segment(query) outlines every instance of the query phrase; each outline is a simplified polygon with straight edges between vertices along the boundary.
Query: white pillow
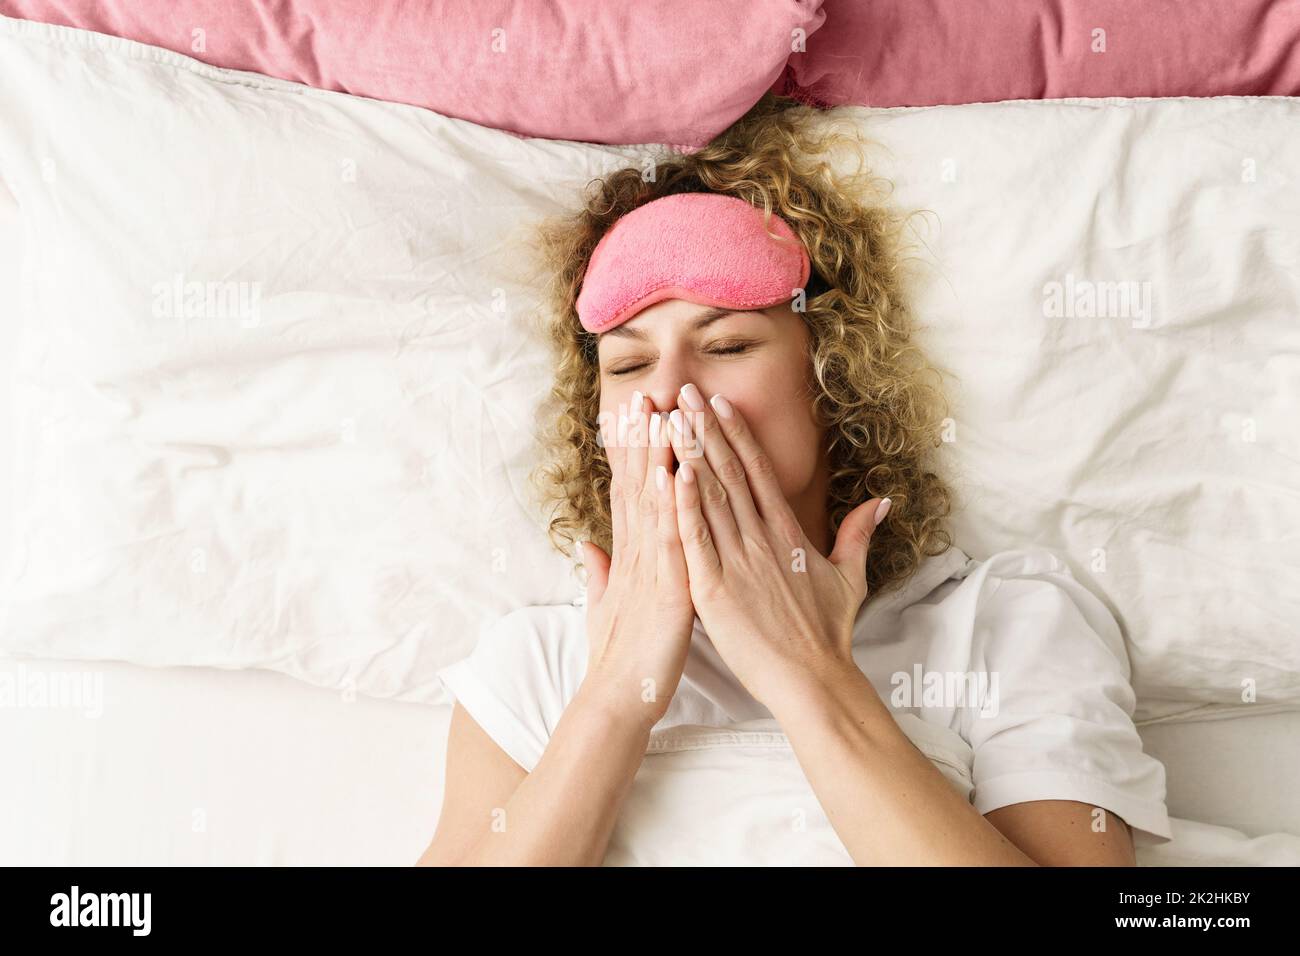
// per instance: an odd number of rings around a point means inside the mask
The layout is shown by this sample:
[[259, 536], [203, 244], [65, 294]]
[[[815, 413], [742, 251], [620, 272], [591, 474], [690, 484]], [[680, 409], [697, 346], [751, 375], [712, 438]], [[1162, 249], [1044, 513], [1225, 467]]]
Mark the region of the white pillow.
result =
[[30, 336], [15, 360], [16, 457], [11, 573], [0, 591], [1, 650], [17, 655], [279, 670], [313, 683], [384, 697], [445, 702], [435, 670], [468, 654], [481, 627], [518, 606], [571, 601], [579, 590], [569, 562], [552, 549], [528, 490], [534, 418], [550, 384], [545, 350], [526, 336], [536, 296], [521, 284], [521, 239], [533, 219], [568, 208], [588, 179], [638, 156], [638, 150], [526, 139], [436, 114], [214, 68], [159, 49], [71, 29], [0, 18], [0, 166], [37, 241], [26, 310], [3, 316], [5, 344], [20, 321]]
[[903, 209], [929, 211], [915, 220], [919, 269], [912, 305], [929, 330], [920, 338], [948, 372], [953, 419], [944, 448], [963, 502], [955, 522], [957, 541], [974, 558], [1031, 543], [1053, 548], [1116, 613], [1128, 641], [1140, 717], [1157, 713], [1153, 698], [1224, 703], [1300, 702], [1300, 232], [1300, 100], [1282, 96], [1042, 101], [913, 109], [844, 111], [880, 144], [868, 151], [873, 171], [895, 182], [893, 200]]

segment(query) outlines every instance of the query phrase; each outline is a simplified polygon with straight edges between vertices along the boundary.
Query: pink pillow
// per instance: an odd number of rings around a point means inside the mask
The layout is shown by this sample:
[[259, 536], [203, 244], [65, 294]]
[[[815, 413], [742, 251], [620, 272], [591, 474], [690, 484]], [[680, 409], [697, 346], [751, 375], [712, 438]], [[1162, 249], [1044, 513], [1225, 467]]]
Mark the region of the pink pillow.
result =
[[790, 62], [792, 80], [803, 98], [832, 105], [917, 106], [1035, 98], [1251, 95], [1300, 95], [1300, 3], [1295, 0], [1094, 0], [1001, 0], [991, 3], [962, 0], [824, 0], [825, 25]]
[[529, 136], [618, 144], [659, 143], [691, 148], [701, 146], [745, 112], [779, 78], [798, 39], [813, 33], [823, 23], [822, 0], [658, 0], [652, 3], [568, 0], [561, 4], [522, 0], [462, 0], [458, 2], [418, 3], [401, 0], [299, 0], [265, 5], [237, 0], [0, 0], [0, 15], [87, 29], [173, 50], [215, 66], [255, 72], [316, 87], [426, 107], [442, 114]]

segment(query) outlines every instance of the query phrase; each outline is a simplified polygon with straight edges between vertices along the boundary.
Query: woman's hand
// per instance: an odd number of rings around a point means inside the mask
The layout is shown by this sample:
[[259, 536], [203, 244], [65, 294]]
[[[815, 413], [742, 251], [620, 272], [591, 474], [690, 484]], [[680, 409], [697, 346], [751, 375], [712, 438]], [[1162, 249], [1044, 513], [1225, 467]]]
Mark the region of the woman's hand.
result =
[[637, 711], [651, 726], [663, 716], [681, 678], [696, 617], [687, 582], [687, 567], [679, 536], [672, 473], [673, 453], [667, 437], [666, 417], [655, 412], [649, 399], [637, 392], [627, 416], [620, 416], [617, 429], [601, 428], [612, 475], [610, 496], [614, 557], [589, 541], [584, 544], [588, 591], [587, 608], [588, 668], [583, 688], [602, 694], [612, 707]]
[[813, 548], [780, 488], [771, 462], [738, 411], [719, 395], [710, 409], [690, 383], [679, 394], [670, 434], [679, 465], [675, 480], [679, 532], [687, 562], [690, 593], [703, 627], [727, 665], [755, 698], [772, 710], [773, 702], [821, 682], [837, 669], [856, 668], [851, 655], [853, 623], [867, 594], [866, 563], [871, 536], [888, 508], [887, 499], [872, 499], [853, 510], [841, 524], [829, 560]]

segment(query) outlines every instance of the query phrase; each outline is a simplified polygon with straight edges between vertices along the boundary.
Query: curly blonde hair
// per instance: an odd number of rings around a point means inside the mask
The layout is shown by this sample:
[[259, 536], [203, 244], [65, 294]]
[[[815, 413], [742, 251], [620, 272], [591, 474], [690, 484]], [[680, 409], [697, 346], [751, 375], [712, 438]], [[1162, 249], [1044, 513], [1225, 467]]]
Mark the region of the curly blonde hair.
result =
[[802, 318], [809, 329], [814, 418], [826, 430], [829, 471], [828, 509], [832, 535], [853, 507], [878, 496], [893, 499], [889, 519], [874, 532], [868, 560], [869, 600], [902, 585], [926, 557], [944, 553], [953, 543], [945, 524], [953, 505], [949, 488], [930, 466], [948, 408], [940, 385], [927, 380], [942, 376], [911, 341], [912, 325], [900, 295], [901, 234], [906, 218], [890, 212], [877, 195], [879, 181], [861, 172], [839, 175], [827, 160], [831, 149], [842, 144], [861, 152], [862, 139], [854, 132], [813, 128], [824, 114], [795, 100], [768, 93], [739, 121], [697, 152], [667, 155], [652, 168], [626, 167], [588, 183], [584, 208], [577, 214], [543, 222], [533, 238], [547, 287], [542, 331], [553, 355], [555, 373], [543, 437], [543, 461], [531, 478], [542, 502], [551, 509], [548, 532], [554, 546], [570, 558], [583, 538], [613, 551], [609, 499], [611, 472], [597, 430], [600, 395], [597, 336], [582, 328], [575, 305], [589, 257], [600, 239], [619, 217], [654, 199], [681, 192], [711, 192], [735, 196], [784, 219], [805, 244], [813, 267]]

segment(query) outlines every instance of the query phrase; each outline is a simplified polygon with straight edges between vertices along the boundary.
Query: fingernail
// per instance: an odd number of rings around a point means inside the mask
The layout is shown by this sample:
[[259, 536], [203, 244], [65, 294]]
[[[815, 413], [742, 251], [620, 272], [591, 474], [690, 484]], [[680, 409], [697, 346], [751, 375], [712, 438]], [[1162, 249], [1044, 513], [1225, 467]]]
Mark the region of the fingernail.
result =
[[660, 443], [659, 439], [661, 424], [661, 415], [657, 414], [651, 417], [650, 430], [650, 442], [653, 447], [658, 447]]
[[875, 515], [874, 522], [875, 526], [879, 526], [889, 512], [892, 503], [890, 498], [886, 497], [878, 504]]
[[694, 483], [695, 479], [691, 466], [686, 462], [680, 462], [678, 471], [681, 475], [684, 482], [688, 484]]
[[631, 405], [631, 414], [638, 414], [642, 411], [643, 399], [643, 393], [639, 390], [634, 390]]
[[681, 393], [687, 404], [694, 411], [703, 411], [705, 406], [702, 396], [696, 387], [691, 383], [687, 383], [681, 388]]
[[679, 435], [683, 435], [684, 431], [682, 417], [681, 413], [679, 409], [673, 409], [669, 414], [669, 418], [672, 426]]
[[728, 401], [720, 394], [715, 394], [710, 401], [714, 409], [721, 418], [728, 419], [732, 417], [733, 412], [732, 407]]
[[656, 483], [659, 490], [661, 491], [665, 490], [667, 482], [667, 474], [665, 466], [659, 465], [656, 472]]

